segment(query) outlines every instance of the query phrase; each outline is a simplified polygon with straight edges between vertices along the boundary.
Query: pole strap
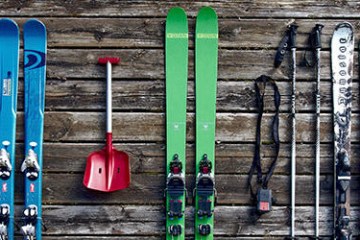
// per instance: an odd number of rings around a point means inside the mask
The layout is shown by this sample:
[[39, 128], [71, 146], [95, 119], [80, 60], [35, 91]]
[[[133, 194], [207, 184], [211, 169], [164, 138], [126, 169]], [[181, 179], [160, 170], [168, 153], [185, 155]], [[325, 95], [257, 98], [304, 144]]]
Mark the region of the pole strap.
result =
[[[254, 191], [251, 183], [252, 177], [256, 169], [257, 172], [257, 185], [264, 189], [268, 189], [268, 184], [273, 173], [275, 169], [280, 147], [279, 132], [279, 110], [281, 98], [278, 88], [274, 80], [268, 76], [263, 75], [255, 80], [256, 101], [258, 109], [258, 114], [256, 132], [256, 139], [255, 152], [252, 165], [249, 174], [248, 183], [253, 199], [256, 199], [256, 195]], [[260, 153], [261, 147], [261, 128], [262, 118], [264, 110], [264, 98], [266, 90], [266, 85], [270, 85], [273, 89], [274, 93], [275, 115], [274, 115], [271, 128], [272, 134], [272, 138], [275, 145], [275, 156], [268, 170], [267, 174], [263, 178], [262, 170]]]
[[294, 23], [289, 25], [285, 34], [280, 43], [276, 53], [275, 58], [274, 64], [275, 68], [278, 68], [281, 64], [284, 58], [285, 54], [287, 50], [292, 48], [296, 48], [295, 43], [296, 38], [296, 34], [298, 26]]

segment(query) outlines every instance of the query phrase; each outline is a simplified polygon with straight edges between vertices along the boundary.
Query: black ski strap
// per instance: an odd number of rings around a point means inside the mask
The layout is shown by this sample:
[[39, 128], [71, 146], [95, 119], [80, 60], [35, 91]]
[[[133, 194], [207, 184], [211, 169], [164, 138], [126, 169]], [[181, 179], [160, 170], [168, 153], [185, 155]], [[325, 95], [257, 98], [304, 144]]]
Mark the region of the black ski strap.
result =
[[[269, 181], [275, 169], [280, 147], [279, 132], [279, 110], [281, 98], [278, 88], [274, 80], [267, 76], [263, 75], [255, 80], [255, 85], [256, 99], [258, 110], [258, 114], [256, 132], [256, 139], [255, 152], [252, 165], [249, 174], [248, 183], [253, 199], [256, 199], [256, 195], [253, 190], [251, 183], [251, 180], [255, 170], [257, 171], [257, 184], [261, 186], [262, 189], [267, 189]], [[275, 144], [275, 156], [273, 160], [265, 177], [263, 178], [262, 172], [260, 152], [261, 146], [261, 129], [262, 117], [264, 109], [264, 99], [266, 87], [267, 84], [271, 85], [274, 90], [275, 116], [274, 114], [272, 125], [272, 137]]]
[[281, 64], [284, 58], [286, 51], [287, 50], [295, 47], [295, 41], [296, 31], [298, 26], [294, 23], [289, 25], [286, 32], [280, 43], [276, 53], [275, 58], [274, 64], [275, 68], [278, 68]]

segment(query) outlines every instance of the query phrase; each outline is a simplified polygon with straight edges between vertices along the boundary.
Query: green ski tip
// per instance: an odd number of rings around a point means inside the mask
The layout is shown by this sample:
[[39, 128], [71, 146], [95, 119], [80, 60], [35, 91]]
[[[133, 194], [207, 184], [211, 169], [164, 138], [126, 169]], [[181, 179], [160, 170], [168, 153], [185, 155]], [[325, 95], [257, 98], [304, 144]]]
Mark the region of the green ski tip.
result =
[[[182, 8], [176, 7], [170, 9], [166, 19], [166, 38], [170, 39], [171, 38], [188, 38], [188, 28], [187, 17], [185, 12]], [[171, 28], [168, 27], [171, 26]]]
[[216, 13], [212, 8], [208, 7], [204, 7], [199, 10], [197, 17], [197, 19], [201, 19], [201, 21], [197, 21], [196, 24], [196, 37], [199, 39], [217, 39], [218, 37], [218, 18]]

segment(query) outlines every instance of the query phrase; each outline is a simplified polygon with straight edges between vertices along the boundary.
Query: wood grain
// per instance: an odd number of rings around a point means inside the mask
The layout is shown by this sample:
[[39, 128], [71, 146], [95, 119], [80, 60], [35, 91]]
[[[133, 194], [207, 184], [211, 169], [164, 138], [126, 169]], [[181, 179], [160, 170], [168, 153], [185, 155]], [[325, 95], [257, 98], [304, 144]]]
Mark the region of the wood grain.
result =
[[[102, 235], [106, 239], [118, 237], [122, 235], [134, 235], [142, 239], [146, 236], [163, 237], [164, 233], [162, 226], [164, 219], [163, 214], [164, 208], [157, 206], [136, 206], [132, 205], [110, 206], [88, 206], [84, 205], [76, 206], [68, 206], [54, 205], [54, 206], [44, 206], [44, 218], [48, 225], [53, 227], [48, 229], [48, 234], [55, 235], [75, 235], [74, 239], [91, 234]], [[285, 236], [289, 234], [289, 228], [287, 224], [288, 218], [288, 209], [285, 207], [274, 207], [274, 211], [259, 218], [252, 207], [236, 206], [218, 206], [215, 210], [215, 223], [216, 227], [215, 234], [221, 239], [236, 239], [241, 236], [250, 239], [249, 237], [256, 234], [258, 238], [253, 239], [278, 239], [275, 237]], [[297, 207], [297, 234], [300, 236], [312, 235], [314, 226], [308, 222], [308, 219], [313, 219], [313, 209], [309, 207]], [[332, 211], [331, 207], [321, 207], [320, 222], [320, 233], [325, 236], [330, 236], [332, 231], [325, 222], [331, 221], [332, 215]], [[193, 233], [193, 207], [187, 207], [186, 212], [186, 232], [190, 237]], [[357, 216], [360, 210], [357, 206], [352, 211], [352, 215]], [[351, 224], [356, 229], [358, 217]], [[66, 215], [66, 219], [58, 216]], [[230, 234], [234, 238], [229, 238]], [[228, 221], [229, 217], [232, 221]]]
[[[52, 142], [96, 142], [104, 140], [105, 117], [105, 113], [91, 112], [47, 112], [45, 115], [45, 127], [44, 140]], [[165, 140], [164, 123], [164, 113], [144, 113], [116, 112], [113, 114], [114, 137], [114, 141], [144, 142], [157, 142]], [[216, 126], [216, 142], [254, 142], [256, 125], [257, 114], [253, 113], [217, 113]], [[313, 142], [315, 138], [314, 133], [314, 126], [315, 118], [314, 114], [302, 113], [297, 114], [297, 121], [298, 131], [296, 135], [298, 142]], [[329, 143], [333, 141], [332, 130], [332, 115], [324, 113], [321, 117], [321, 141]], [[290, 133], [290, 124], [289, 113], [282, 113], [280, 116], [280, 122], [279, 129], [281, 142], [290, 142], [291, 138]], [[264, 114], [262, 131], [263, 136], [262, 140], [266, 143], [271, 142], [270, 130], [273, 114]], [[351, 137], [355, 142], [359, 135], [360, 123], [359, 114], [354, 113], [352, 119], [352, 128]], [[194, 114], [189, 113], [187, 120], [187, 141], [194, 141]], [[23, 139], [22, 128], [22, 119], [20, 115], [18, 122], [18, 138]]]
[[[332, 101], [330, 42], [334, 26], [342, 21], [349, 21], [355, 27], [355, 39], [360, 39], [359, 2], [354, 0], [342, 1], [272, 1], [237, 1], [233, 0], [181, 1], [128, 0], [82, 1], [0, 1], [0, 17], [13, 17], [21, 28], [29, 18], [36, 17], [44, 22], [48, 31], [48, 46], [45, 127], [44, 138], [44, 184], [43, 189], [44, 219], [49, 231], [43, 233], [45, 240], [65, 239], [106, 240], [165, 239], [164, 210], [162, 197], [165, 186], [165, 114], [164, 31], [166, 14], [171, 7], [180, 6], [187, 11], [189, 22], [189, 66], [187, 132], [187, 185], [190, 199], [186, 211], [186, 239], [193, 239], [193, 210], [191, 197], [195, 179], [194, 172], [194, 117], [194, 42], [195, 16], [202, 6], [211, 6], [217, 11], [219, 18], [219, 58], [217, 104], [216, 159], [216, 184], [218, 192], [218, 205], [215, 209], [215, 240], [258, 240], [263, 239], [280, 240], [289, 235], [290, 171], [290, 136], [291, 84], [289, 80], [289, 57], [287, 56], [279, 69], [273, 69], [274, 54], [287, 26], [294, 19], [299, 26], [297, 37], [297, 89], [296, 96], [297, 122], [296, 235], [301, 239], [308, 239], [314, 235], [314, 189], [315, 129], [314, 68], [301, 65], [305, 54], [309, 58], [308, 33], [317, 22], [325, 25], [322, 36], [321, 87], [321, 185], [320, 232], [323, 239], [332, 239], [333, 168]], [[281, 146], [276, 171], [270, 182], [275, 201], [273, 211], [260, 217], [256, 215], [247, 184], [248, 174], [254, 156], [257, 110], [255, 101], [254, 80], [262, 74], [271, 75], [277, 82], [281, 96], [280, 133]], [[102, 148], [104, 142], [105, 92], [105, 68], [97, 65], [97, 58], [108, 55], [117, 56], [123, 60], [113, 70], [114, 139], [116, 148], [129, 152], [132, 175], [131, 187], [123, 191], [107, 194], [91, 191], [81, 185], [88, 153]], [[360, 139], [358, 46], [355, 46], [353, 87], [352, 142], [351, 224], [355, 238], [359, 238], [360, 226]], [[23, 199], [23, 178], [19, 170], [23, 157], [23, 62], [21, 49], [18, 107], [16, 163], [16, 221], [20, 222]], [[265, 112], [262, 130], [263, 139], [262, 158], [264, 175], [274, 156], [274, 148], [269, 131], [274, 110], [272, 91], [268, 91], [265, 97]], [[16, 239], [22, 239], [17, 229]]]
[[[105, 68], [96, 64], [98, 57], [109, 55], [118, 56], [123, 60], [120, 65], [113, 68], [113, 79], [138, 79], [157, 80], [164, 79], [164, 54], [163, 50], [153, 49], [106, 49], [102, 50], [90, 49], [52, 49], [48, 51], [48, 67], [47, 76], [51, 79], [57, 79], [64, 80], [75, 78], [104, 78], [105, 74]], [[239, 50], [219, 49], [218, 79], [223, 80], [223, 79], [238, 80], [254, 80], [262, 74], [267, 74], [278, 80], [289, 81], [288, 57], [280, 67], [280, 68], [274, 71], [273, 64], [275, 54], [275, 50]], [[330, 57], [329, 52], [323, 52], [321, 75], [323, 80], [330, 80]], [[297, 67], [297, 80], [314, 79], [314, 72], [310, 67]], [[188, 78], [193, 79], [193, 61], [189, 61], [189, 66], [191, 70]], [[357, 62], [354, 62], [354, 79], [358, 77]], [[298, 51], [297, 58], [297, 62], [301, 62], [304, 52]], [[193, 53], [190, 49], [189, 53], [190, 59], [193, 59]], [[357, 53], [353, 58], [357, 60]]]
[[[64, 22], [63, 18], [49, 17], [41, 17], [40, 19], [46, 24], [48, 31], [48, 47], [53, 48], [151, 48], [163, 48], [163, 42], [165, 22], [165, 17], [157, 18], [152, 17], [142, 18], [136, 17], [126, 18], [122, 17], [112, 18], [104, 18], [100, 17], [92, 18], [87, 17], [83, 18], [69, 17]], [[289, 22], [289, 19], [268, 19], [224, 18], [219, 21], [219, 45], [221, 49], [259, 49], [268, 50], [277, 48]], [[318, 22], [326, 26], [322, 32], [322, 47], [325, 51], [329, 51], [332, 32], [338, 21], [323, 19], [306, 19], [296, 19], [296, 23], [300, 26], [297, 33], [297, 48], [310, 48], [308, 41], [309, 33]], [[189, 17], [189, 32], [190, 48], [194, 47], [194, 41], [195, 20]], [[350, 18], [344, 20], [348, 21], [357, 28], [359, 21]], [[16, 18], [15, 19], [20, 26], [24, 24], [27, 18]], [[356, 39], [360, 34], [358, 31], [354, 32]]]
[[260, 17], [267, 18], [271, 17], [278, 18], [336, 18], [357, 17], [359, 6], [358, 1], [351, 0], [347, 1], [331, 1], [327, 0], [319, 2], [315, 0], [305, 1], [288, 1], [284, 0], [278, 1], [268, 1], [265, 5], [262, 0], [248, 1], [236, 1], [232, 0], [208, 1], [206, 3], [199, 1], [179, 1], [173, 2], [152, 0], [148, 1], [142, 0], [134, 2], [129, 0], [123, 1], [106, 0], [101, 2], [88, 0], [79, 2], [80, 1], [61, 2], [53, 0], [49, 1], [35, 1], [15, 2], [11, 1], [2, 3], [0, 14], [8, 16], [17, 16], [20, 14], [24, 16], [46, 16], [69, 17], [82, 17], [86, 16], [97, 17], [101, 16], [118, 17], [116, 16], [131, 17], [137, 16], [146, 17], [165, 17], [168, 11], [172, 7], [179, 6], [184, 8], [190, 16], [194, 17], [201, 6], [208, 5], [212, 6], [221, 17], [234, 17], [238, 18], [245, 17]]
[[[84, 171], [86, 159], [89, 153], [102, 148], [103, 143], [45, 143], [44, 148], [44, 171], [47, 173], [81, 173]], [[132, 172], [136, 174], [160, 174], [165, 172], [165, 147], [164, 143], [116, 143], [115, 147], [128, 153], [130, 157]], [[248, 174], [253, 159], [255, 143], [221, 143], [216, 145], [216, 158], [217, 162], [216, 169], [216, 174]], [[315, 146], [312, 142], [311, 144], [298, 144], [297, 149], [297, 175], [313, 175], [314, 171], [315, 151]], [[281, 174], [285, 175], [289, 174], [290, 166], [290, 144], [281, 144], [277, 166], [275, 170], [275, 174]], [[332, 144], [321, 144], [321, 174], [332, 174], [333, 170], [333, 149]], [[273, 145], [262, 145], [262, 161], [264, 168], [264, 172], [270, 165], [275, 153]], [[360, 174], [359, 153], [360, 146], [358, 143], [352, 145], [351, 155], [354, 163], [351, 171], [355, 174]], [[195, 148], [194, 144], [187, 144], [187, 167], [186, 172], [190, 173], [194, 173], [194, 156]], [[17, 150], [17, 166], [20, 166], [23, 158], [23, 145], [18, 143]], [[69, 151], [69, 149], [76, 149], [76, 151]]]
[[[105, 80], [99, 79], [77, 80], [72, 80], [60, 81], [55, 79], [47, 81], [46, 92], [46, 110], [51, 111], [105, 111]], [[113, 111], [163, 112], [165, 111], [165, 84], [164, 80], [147, 81], [148, 80], [115, 80], [112, 85], [113, 89]], [[242, 81], [218, 81], [217, 102], [217, 112], [257, 112], [257, 108], [255, 100], [255, 94], [254, 79]], [[315, 113], [315, 83], [311, 79], [297, 82], [296, 108], [298, 112], [302, 112]], [[290, 81], [280, 81], [277, 83], [281, 97], [280, 111], [285, 112], [289, 112], [291, 108], [291, 85]], [[321, 84], [321, 113], [328, 113], [332, 111], [332, 86], [330, 81], [323, 81]], [[194, 82], [189, 80], [188, 87], [188, 112], [194, 112], [195, 103], [194, 90]], [[359, 112], [359, 86], [358, 82], [353, 82], [353, 101], [352, 108], [353, 112]], [[265, 111], [274, 111], [273, 97], [273, 93], [272, 89], [268, 88], [265, 97]], [[22, 81], [19, 84], [18, 109], [23, 111], [23, 86]]]

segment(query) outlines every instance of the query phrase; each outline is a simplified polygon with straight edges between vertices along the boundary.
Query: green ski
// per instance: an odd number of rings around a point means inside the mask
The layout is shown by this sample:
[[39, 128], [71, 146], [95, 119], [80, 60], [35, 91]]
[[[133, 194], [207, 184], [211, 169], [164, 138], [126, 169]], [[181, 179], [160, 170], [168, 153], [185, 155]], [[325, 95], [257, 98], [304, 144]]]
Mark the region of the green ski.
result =
[[215, 134], [216, 112], [216, 99], [218, 52], [218, 25], [217, 16], [214, 10], [208, 7], [204, 7], [199, 10], [196, 22], [195, 51], [195, 83], [196, 105], [196, 185], [194, 190], [195, 202], [195, 239], [213, 240], [214, 210], [214, 201], [216, 196], [214, 175], [215, 169]]
[[186, 144], [186, 110], [187, 88], [188, 62], [188, 24], [186, 15], [183, 9], [176, 7], [170, 10], [167, 17], [166, 22], [165, 54], [166, 68], [166, 150], [166, 175], [167, 173], [165, 194], [166, 200], [166, 239], [177, 239], [175, 240], [185, 239], [185, 215], [184, 217], [186, 192], [185, 185], [185, 178], [186, 156], [185, 152]]

